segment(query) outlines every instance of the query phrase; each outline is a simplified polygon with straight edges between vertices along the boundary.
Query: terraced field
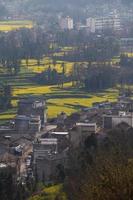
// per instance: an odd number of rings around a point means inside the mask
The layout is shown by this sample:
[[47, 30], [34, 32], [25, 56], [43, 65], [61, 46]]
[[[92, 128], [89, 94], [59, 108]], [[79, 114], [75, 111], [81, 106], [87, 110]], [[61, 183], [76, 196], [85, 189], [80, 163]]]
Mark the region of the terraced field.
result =
[[47, 100], [48, 108], [48, 117], [51, 118], [57, 116], [57, 114], [63, 111], [67, 113], [68, 115], [72, 113], [81, 109], [81, 107], [89, 107], [95, 102], [100, 102], [108, 100], [112, 101], [116, 101], [118, 93], [117, 90], [108, 90], [103, 93], [91, 94], [90, 94], [79, 89], [78, 90], [73, 88], [71, 83], [64, 84], [64, 88], [61, 88], [56, 85], [52, 86], [44, 86], [34, 85], [25, 81], [24, 85], [22, 85], [21, 80], [18, 85], [15, 81], [15, 83], [13, 87], [13, 97], [12, 101], [13, 109], [10, 110], [0, 114], [0, 119], [8, 120], [15, 116], [15, 113], [17, 105], [18, 100], [21, 98], [29, 96], [36, 96], [40, 97], [41, 96], [45, 96]]
[[[31, 78], [37, 73], [44, 71], [50, 66], [60, 72], [62, 71], [62, 67], [61, 66], [62, 62], [58, 61], [54, 67], [53, 62], [51, 58], [47, 57], [45, 57], [41, 62], [40, 66], [37, 65], [37, 61], [32, 59], [33, 60], [29, 60], [28, 67], [26, 64], [26, 60], [22, 60], [21, 66], [21, 70], [18, 76], [7, 76], [7, 74], [0, 69], [0, 78], [1, 82], [5, 82], [11, 85], [12, 85], [13, 91], [13, 95], [12, 102], [13, 108], [2, 113], [0, 113], [0, 123], [7, 120], [11, 119], [15, 116], [17, 108], [17, 103], [19, 100], [21, 98], [29, 96], [39, 96], [37, 97], [44, 96], [47, 100], [48, 108], [47, 113], [48, 111], [48, 117], [51, 118], [57, 116], [57, 114], [63, 111], [67, 113], [68, 115], [74, 112], [79, 110], [83, 107], [89, 107], [95, 102], [99, 102], [108, 100], [110, 101], [114, 101], [116, 100], [118, 95], [118, 91], [114, 89], [108, 90], [102, 93], [97, 93], [91, 94], [87, 92], [80, 89], [73, 88], [72, 84], [71, 82], [64, 84], [64, 87], [62, 88], [57, 85], [51, 86], [41, 86], [34, 83], [33, 83]], [[65, 63], [66, 72], [68, 75], [71, 71], [74, 63], [70, 62]]]
[[29, 60], [28, 65], [27, 67], [25, 61], [26, 60], [22, 60], [22, 66], [24, 71], [25, 68], [26, 72], [28, 70], [30, 72], [36, 73], [40, 73], [48, 69], [49, 65], [52, 69], [55, 68], [58, 72], [62, 72], [62, 63], [64, 63], [65, 64], [66, 74], [68, 74], [72, 71], [73, 63], [71, 62], [67, 62], [59, 61], [55, 64], [57, 65], [54, 65], [52, 59], [48, 57], [45, 57], [45, 58], [41, 60], [40, 65], [40, 66], [37, 65], [37, 61], [32, 59]]

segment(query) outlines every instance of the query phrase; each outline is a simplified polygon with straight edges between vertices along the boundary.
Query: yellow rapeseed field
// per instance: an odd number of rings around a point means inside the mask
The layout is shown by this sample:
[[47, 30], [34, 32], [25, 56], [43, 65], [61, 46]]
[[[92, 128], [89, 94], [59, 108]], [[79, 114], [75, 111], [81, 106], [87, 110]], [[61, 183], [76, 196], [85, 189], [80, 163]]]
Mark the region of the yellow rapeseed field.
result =
[[[13, 96], [12, 103], [13, 107], [17, 109], [17, 104], [20, 98], [30, 96], [45, 96], [49, 99], [47, 99], [48, 110], [47, 110], [49, 118], [56, 117], [59, 113], [63, 111], [67, 113], [68, 115], [79, 110], [82, 107], [90, 107], [95, 102], [99, 102], [108, 100], [111, 101], [115, 101], [117, 98], [118, 94], [118, 90], [111, 89], [106, 91], [103, 93], [97, 93], [91, 94], [87, 92], [72, 87], [72, 83], [71, 82], [67, 83], [65, 83], [63, 88], [59, 87], [58, 85], [50, 86], [41, 86], [31, 82], [30, 81], [27, 77], [31, 75], [32, 77], [36, 73], [40, 73], [43, 71], [47, 70], [50, 65], [52, 67], [50, 68], [55, 68], [58, 72], [62, 72], [62, 61], [58, 61], [54, 66], [52, 59], [49, 57], [45, 57], [41, 60], [41, 64], [39, 67], [37, 64], [37, 60], [33, 59], [29, 59], [28, 62], [28, 66], [25, 60], [22, 60], [21, 65], [21, 69], [20, 74], [16, 78], [15, 80], [11, 80], [11, 84], [13, 85]], [[14, 109], [12, 113], [12, 111], [3, 113], [0, 114], [0, 120], [5, 119], [5, 120], [10, 119], [12, 119], [15, 115]], [[72, 71], [73, 65], [75, 63], [69, 62], [64, 62], [65, 64], [66, 74], [68, 74]]]
[[6, 32], [19, 29], [22, 28], [32, 28], [33, 26], [33, 22], [32, 21], [28, 21], [22, 20], [24, 21], [0, 21], [0, 31], [2, 32]]
[[54, 68], [58, 71], [57, 72], [61, 73], [62, 71], [62, 63], [66, 64], [65, 65], [65, 68], [66, 74], [70, 74], [70, 73], [72, 70], [73, 64], [75, 63], [69, 62], [58, 61], [54, 67], [52, 59], [48, 58], [50, 57], [46, 57], [42, 59], [40, 65], [41, 66], [38, 66], [37, 61], [33, 59], [29, 59], [28, 62], [28, 66], [26, 66], [26, 61], [24, 60], [22, 60], [22, 66], [27, 68], [30, 72], [39, 73], [40, 73], [48, 69], [50, 65], [51, 69], [55, 69]]
[[[116, 90], [111, 90], [105, 91], [105, 93], [90, 94], [86, 92], [85, 91], [84, 95], [80, 95], [79, 91], [78, 91], [72, 95], [71, 96], [72, 83], [66, 83], [63, 89], [57, 86], [58, 85], [52, 86], [34, 86], [26, 87], [15, 87], [13, 91], [13, 96], [17, 98], [18, 97], [32, 95], [39, 95], [37, 96], [44, 95], [52, 95], [56, 94], [61, 95], [61, 98], [55, 98], [53, 97], [47, 101], [48, 105], [48, 117], [54, 117], [58, 114], [63, 111], [67, 113], [68, 115], [76, 111], [78, 110], [76, 109], [82, 107], [80, 106], [84, 106], [88, 107], [92, 106], [92, 103], [96, 102], [100, 102], [108, 100], [110, 101], [114, 101], [116, 100], [118, 95], [118, 91]], [[12, 101], [13, 105], [15, 106], [17, 105], [17, 101], [15, 100]], [[62, 96], [65, 95], [65, 97]]]

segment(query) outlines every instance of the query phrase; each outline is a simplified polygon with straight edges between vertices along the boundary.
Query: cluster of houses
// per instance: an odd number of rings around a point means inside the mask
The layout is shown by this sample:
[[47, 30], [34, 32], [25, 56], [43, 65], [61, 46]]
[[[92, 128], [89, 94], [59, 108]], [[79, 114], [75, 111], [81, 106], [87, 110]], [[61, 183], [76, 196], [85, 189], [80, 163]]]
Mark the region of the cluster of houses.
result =
[[18, 177], [19, 176], [25, 176], [30, 167], [28, 163], [26, 167], [26, 160], [32, 152], [33, 150], [33, 143], [36, 133], [40, 132], [44, 127], [45, 126], [47, 121], [46, 116], [46, 104], [44, 99], [39, 99], [31, 98], [27, 99], [21, 99], [18, 105], [18, 111], [16, 117], [12, 120], [10, 122], [8, 126], [0, 126], [0, 160], [1, 166], [10, 166], [16, 169]]
[[69, 154], [73, 149], [77, 149], [83, 146], [87, 138], [94, 134], [99, 137], [105, 135], [107, 131], [117, 126], [117, 125], [125, 123], [130, 127], [133, 127], [133, 114], [132, 109], [133, 101], [125, 97], [123, 97], [119, 99], [119, 101], [114, 103], [106, 102], [96, 103], [90, 108], [84, 108], [81, 112], [72, 114], [72, 115], [67, 117], [65, 113], [61, 113], [57, 118], [56, 123], [56, 127], [49, 131], [42, 131], [42, 134], [37, 137], [33, 144], [34, 166], [34, 170], [39, 180], [49, 183], [51, 180], [55, 180], [56, 177], [57, 179], [59, 166], [65, 171], [69, 170]]
[[84, 144], [86, 139], [92, 135], [101, 136], [114, 127], [122, 123], [126, 123], [129, 127], [133, 127], [133, 109], [132, 111], [133, 101], [126, 97], [122, 97], [116, 102], [112, 103], [108, 102], [94, 103], [92, 107], [84, 108], [79, 113], [74, 113], [70, 116], [68, 116], [63, 112], [57, 116], [56, 120], [51, 123], [47, 121], [46, 116], [46, 112], [47, 108], [46, 103], [44, 99], [26, 99], [20, 100], [18, 108], [18, 113], [14, 120], [10, 121], [10, 126], [6, 127], [0, 127], [0, 167], [7, 165], [11, 165], [14, 167], [16, 167], [18, 176], [28, 176], [25, 174], [29, 171], [31, 172], [32, 176], [43, 182], [48, 183], [56, 180], [59, 175], [60, 170], [64, 171], [69, 170], [69, 156], [72, 149], [76, 149], [82, 147]]

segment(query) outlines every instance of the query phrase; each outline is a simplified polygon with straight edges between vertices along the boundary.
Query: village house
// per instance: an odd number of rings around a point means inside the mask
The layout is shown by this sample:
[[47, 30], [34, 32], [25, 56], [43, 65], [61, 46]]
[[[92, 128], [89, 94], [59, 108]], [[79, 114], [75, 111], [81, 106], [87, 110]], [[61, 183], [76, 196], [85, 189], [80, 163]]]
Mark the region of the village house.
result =
[[85, 123], [81, 122], [83, 123], [76, 123], [76, 124], [70, 131], [70, 142], [74, 147], [78, 147], [83, 144], [85, 140], [87, 137], [93, 135], [91, 134], [96, 134], [97, 130], [97, 125], [96, 123], [92, 123], [86, 122], [88, 123], [83, 122]]
[[123, 123], [123, 122], [127, 124], [131, 127], [133, 127], [133, 113], [131, 112], [119, 112], [119, 114], [117, 115], [104, 115], [103, 118], [103, 128], [107, 129], [111, 129], [120, 124]]
[[33, 160], [34, 168], [34, 174], [38, 179], [38, 180], [48, 183], [51, 181], [55, 181], [53, 180], [56, 179], [58, 175], [56, 174], [58, 170], [58, 166], [60, 165], [64, 168], [67, 167], [67, 162], [68, 158], [67, 151], [68, 153], [68, 148], [65, 149], [61, 152], [58, 151], [59, 146], [57, 138], [41, 138], [36, 140], [33, 145], [33, 155], [34, 162]]
[[18, 109], [16, 117], [10, 122], [10, 126], [6, 127], [4, 126], [0, 127], [0, 133], [3, 134], [3, 133], [7, 134], [11, 133], [24, 134], [33, 134], [35, 135], [36, 133], [41, 131], [41, 129], [45, 128], [47, 120], [47, 114], [46, 109], [47, 111], [46, 103], [44, 99], [29, 98], [27, 99], [23, 99], [19, 101], [18, 105]]

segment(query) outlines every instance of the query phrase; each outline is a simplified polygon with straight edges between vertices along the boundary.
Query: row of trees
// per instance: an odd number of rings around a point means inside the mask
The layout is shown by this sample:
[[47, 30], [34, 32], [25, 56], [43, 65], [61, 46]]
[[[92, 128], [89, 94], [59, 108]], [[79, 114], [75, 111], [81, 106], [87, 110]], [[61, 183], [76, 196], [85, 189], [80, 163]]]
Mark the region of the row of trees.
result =
[[45, 71], [41, 73], [36, 75], [33, 79], [33, 80], [39, 84], [52, 85], [53, 85], [57, 84], [62, 86], [63, 88], [63, 84], [66, 82], [72, 81], [71, 80], [71, 76], [67, 76], [65, 73], [65, 65], [66, 64], [62, 63], [62, 72], [59, 73], [55, 68], [52, 69], [50, 65], [49, 68]]
[[129, 85], [133, 83], [133, 71], [132, 67], [125, 67], [117, 68], [107, 64], [103, 65], [104, 64], [94, 65], [90, 65], [90, 63], [86, 64], [87, 63], [78, 64], [80, 63], [74, 63], [72, 68], [72, 72], [70, 74], [66, 74], [65, 71], [65, 64], [62, 64], [62, 72], [58, 73], [56, 69], [49, 66], [49, 68], [45, 71], [41, 73], [36, 75], [33, 79], [33, 81], [37, 82], [39, 84], [53, 85], [56, 84], [63, 86], [65, 82], [72, 82], [73, 87], [82, 88], [88, 91], [97, 91], [102, 90], [116, 86], [118, 84], [124, 85], [127, 84]]
[[[49, 68], [45, 71], [40, 74], [37, 74], [32, 80], [40, 84], [52, 85], [57, 84], [61, 85], [62, 87], [65, 82], [71, 81], [74, 87], [83, 88], [88, 91], [95, 91], [102, 90], [116, 86], [118, 84], [124, 85], [127, 84], [129, 85], [133, 83], [133, 71], [132, 66], [130, 63], [125, 65], [125, 61], [122, 60], [126, 58], [122, 58], [120, 63], [121, 67], [113, 67], [107, 63], [102, 64], [98, 64], [84, 63], [78, 64], [80, 63], [74, 63], [70, 74], [66, 74], [66, 68], [64, 63], [62, 63], [62, 72], [57, 72], [56, 68], [51, 68], [49, 65]], [[131, 61], [132, 63], [132, 58]], [[121, 63], [123, 62], [124, 64]]]
[[98, 66], [99, 67], [95, 66], [97, 67], [90, 67], [90, 68], [86, 77], [85, 78], [85, 83], [84, 81], [85, 87], [85, 89], [91, 91], [103, 90], [104, 89], [111, 88], [116, 85], [117, 79], [117, 75], [118, 73], [116, 69], [114, 69], [110, 66], [100, 66], [102, 67]]
[[129, 56], [121, 55], [120, 64], [119, 62], [119, 67], [113, 67], [109, 62], [101, 63], [103, 62], [96, 63], [88, 62], [88, 64], [84, 63], [80, 64], [76, 63], [73, 65], [72, 76], [71, 76], [73, 83], [74, 86], [79, 87], [85, 88], [86, 90], [91, 91], [103, 90], [104, 89], [114, 87], [116, 84], [127, 85], [125, 84], [129, 85], [133, 84], [133, 59], [128, 57]]
[[[66, 33], [67, 37], [66, 38], [70, 40], [69, 42], [74, 45], [74, 43], [76, 47], [69, 53], [69, 52], [64, 54], [64, 56], [60, 57], [61, 60], [73, 61], [73, 62], [77, 61], [82, 62], [89, 62], [90, 64], [93, 62], [101, 63], [110, 62], [113, 57], [119, 55], [119, 42], [115, 37], [109, 36], [108, 37], [102, 36], [96, 37], [98, 36], [92, 37], [93, 38], [80, 34], [76, 36], [71, 36], [69, 39], [69, 34]], [[60, 42], [62, 39], [64, 43], [65, 41], [65, 39], [61, 37], [59, 37], [59, 41], [56, 43], [60, 44]], [[58, 60], [59, 58], [59, 57], [54, 57]], [[68, 45], [67, 42], [66, 44]]]
[[90, 65], [90, 63], [88, 63], [88, 65], [85, 63], [80, 64], [76, 63], [73, 66], [73, 68], [70, 78], [74, 87], [82, 88], [88, 91], [95, 91], [102, 90], [113, 87], [118, 83], [120, 83], [123, 75], [125, 74], [121, 73], [120, 74], [120, 69], [114, 68], [110, 65]]
[[14, 31], [5, 34], [1, 33], [0, 36], [0, 64], [2, 67], [7, 69], [10, 74], [16, 74], [19, 72], [22, 58], [23, 59], [25, 59], [28, 66], [28, 59], [32, 58], [37, 59], [39, 65], [40, 63], [41, 58], [42, 60], [43, 55], [48, 53], [49, 49], [48, 41], [47, 39], [47, 35], [42, 32], [41, 30], [29, 29], [20, 29], [22, 30]]

